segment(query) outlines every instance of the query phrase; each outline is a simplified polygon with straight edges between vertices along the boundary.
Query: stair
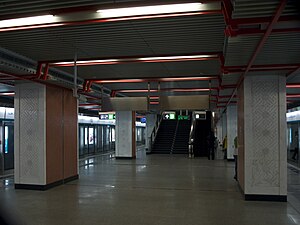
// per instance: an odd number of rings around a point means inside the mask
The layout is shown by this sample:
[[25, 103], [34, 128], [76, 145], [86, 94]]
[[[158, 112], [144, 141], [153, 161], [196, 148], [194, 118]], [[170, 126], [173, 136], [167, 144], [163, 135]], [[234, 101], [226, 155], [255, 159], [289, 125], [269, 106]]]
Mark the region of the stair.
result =
[[178, 122], [178, 126], [177, 130], [173, 147], [172, 152], [174, 154], [188, 154], [188, 149], [189, 135], [191, 127], [191, 121], [189, 120], [181, 120], [179, 121]]
[[177, 124], [177, 120], [162, 120], [152, 149], [152, 153], [163, 154], [170, 154], [171, 152], [172, 147], [176, 129]]

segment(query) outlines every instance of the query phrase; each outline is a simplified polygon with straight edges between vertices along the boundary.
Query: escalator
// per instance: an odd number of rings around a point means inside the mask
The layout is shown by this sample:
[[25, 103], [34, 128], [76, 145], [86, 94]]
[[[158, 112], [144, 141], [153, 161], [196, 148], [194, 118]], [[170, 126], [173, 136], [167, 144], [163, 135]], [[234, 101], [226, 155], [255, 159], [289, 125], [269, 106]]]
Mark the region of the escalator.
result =
[[194, 156], [197, 157], [207, 157], [208, 155], [207, 137], [212, 127], [212, 114], [210, 111], [206, 111], [205, 113], [205, 117], [201, 118], [202, 117], [196, 119], [194, 115], [195, 122], [194, 120], [194, 135], [193, 146]]
[[165, 154], [188, 154], [188, 147], [189, 133], [191, 124], [191, 120], [162, 120], [162, 121], [157, 134], [152, 151], [152, 153]]

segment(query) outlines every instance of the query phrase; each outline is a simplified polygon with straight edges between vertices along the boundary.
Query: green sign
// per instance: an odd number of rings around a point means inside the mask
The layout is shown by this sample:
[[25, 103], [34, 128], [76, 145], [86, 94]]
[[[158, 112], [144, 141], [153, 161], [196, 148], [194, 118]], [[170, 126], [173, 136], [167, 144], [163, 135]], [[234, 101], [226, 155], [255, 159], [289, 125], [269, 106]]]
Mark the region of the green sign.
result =
[[168, 120], [175, 120], [176, 118], [176, 114], [174, 113], [164, 113], [163, 115], [163, 119]]
[[187, 115], [178, 115], [178, 120], [189, 120], [189, 116]]
[[109, 114], [109, 115], [108, 119], [111, 120], [115, 119], [115, 114]]
[[175, 119], [175, 114], [168, 114], [170, 115], [170, 119], [173, 120]]

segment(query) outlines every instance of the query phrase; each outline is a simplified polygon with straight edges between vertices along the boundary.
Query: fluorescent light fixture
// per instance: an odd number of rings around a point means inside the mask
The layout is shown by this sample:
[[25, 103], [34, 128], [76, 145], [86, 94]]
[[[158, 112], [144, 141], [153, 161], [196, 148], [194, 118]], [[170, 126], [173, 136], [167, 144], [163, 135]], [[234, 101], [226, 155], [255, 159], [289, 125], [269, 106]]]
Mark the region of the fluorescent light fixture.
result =
[[189, 59], [193, 59], [206, 58], [217, 57], [217, 55], [192, 55], [190, 56], [174, 56], [158, 57], [150, 57], [138, 58], [138, 60], [142, 61], [146, 61], [163, 60], [176, 60]]
[[16, 94], [13, 92], [0, 92], [0, 96], [13, 96]]
[[97, 83], [134, 83], [145, 82], [145, 80], [143, 79], [120, 79], [116, 80], [102, 80], [94, 81]]
[[145, 6], [137, 7], [121, 8], [100, 10], [98, 10], [97, 13], [100, 13], [100, 17], [103, 18], [111, 18], [122, 17], [137, 16], [150, 15], [165, 14], [176, 13], [193, 12], [202, 10], [201, 3], [185, 3], [183, 4], [171, 4], [167, 5]]
[[[79, 66], [88, 65], [115, 64], [124, 63], [151, 63], [160, 62], [165, 61], [163, 62], [176, 61], [182, 61], [197, 60], [201, 61], [202, 60], [213, 60], [219, 58], [219, 54], [214, 54], [210, 55], [196, 55], [168, 56], [149, 57], [131, 58], [125, 57], [127, 58], [113, 59], [93, 59], [79, 60], [75, 63]], [[50, 63], [51, 65], [58, 66], [72, 66], [74, 65], [74, 61], [66, 61], [62, 62], [56, 62]]]
[[0, 28], [17, 27], [21, 26], [25, 26], [41, 24], [51, 23], [55, 22], [55, 16], [51, 15], [41, 15], [43, 16], [38, 16], [21, 18], [15, 19], [1, 20], [0, 23]]
[[[115, 59], [107, 59], [103, 60], [88, 60], [76, 61], [76, 65], [84, 65], [101, 64], [115, 64], [119, 62], [119, 60]], [[74, 61], [70, 61], [66, 62], [61, 62], [53, 63], [53, 65], [61, 66], [65, 66], [74, 65]]]

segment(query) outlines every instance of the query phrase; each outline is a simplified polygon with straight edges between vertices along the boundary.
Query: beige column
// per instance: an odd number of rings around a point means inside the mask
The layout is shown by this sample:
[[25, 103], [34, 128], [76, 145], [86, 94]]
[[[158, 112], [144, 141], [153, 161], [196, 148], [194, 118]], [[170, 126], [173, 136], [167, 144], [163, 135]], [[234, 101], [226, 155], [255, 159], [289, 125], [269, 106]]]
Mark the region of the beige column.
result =
[[15, 177], [15, 188], [28, 189], [45, 190], [68, 181], [78, 178], [77, 157], [77, 99], [72, 96], [72, 91], [64, 89], [49, 87], [40, 84], [30, 83], [21, 83], [16, 85], [15, 104]]
[[244, 81], [238, 91], [238, 180], [245, 196], [245, 200], [258, 200], [283, 201], [287, 201], [287, 160], [286, 137], [286, 78], [283, 76], [248, 76]]

